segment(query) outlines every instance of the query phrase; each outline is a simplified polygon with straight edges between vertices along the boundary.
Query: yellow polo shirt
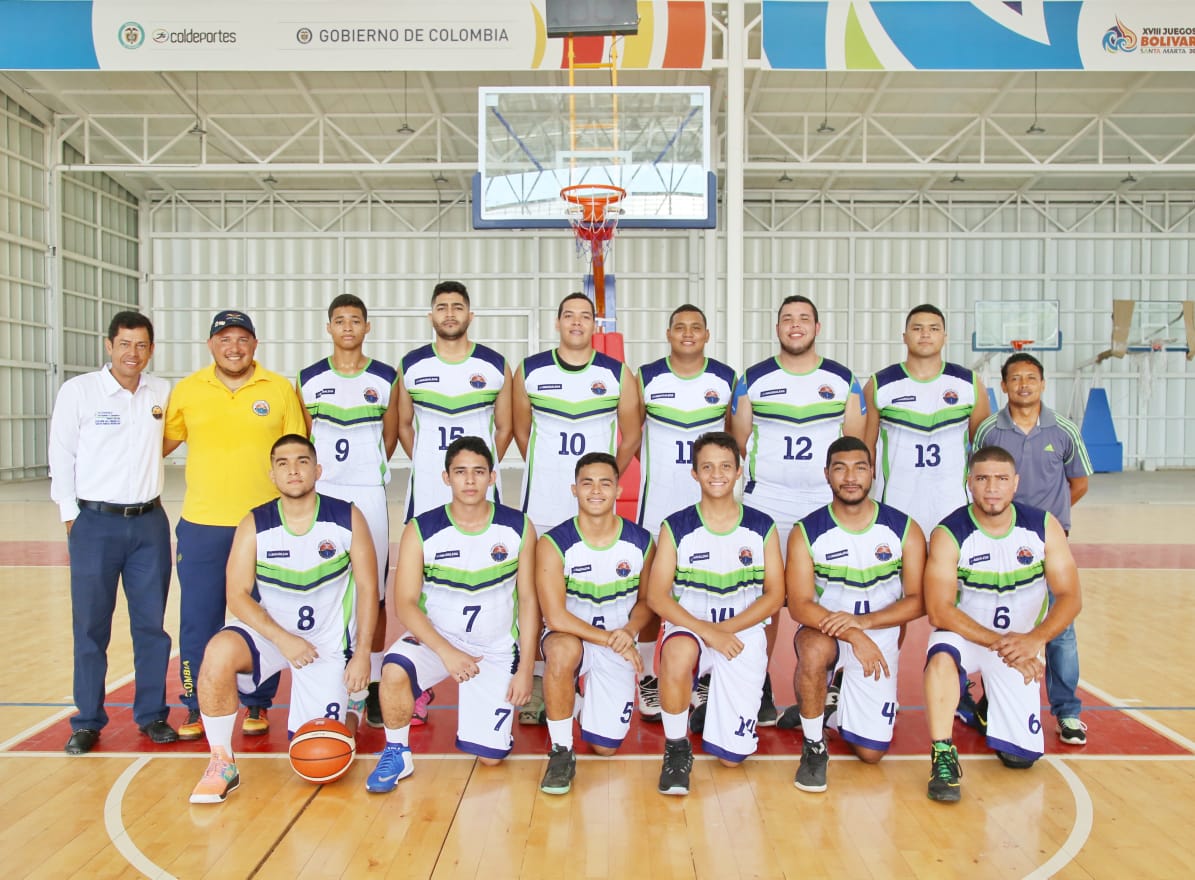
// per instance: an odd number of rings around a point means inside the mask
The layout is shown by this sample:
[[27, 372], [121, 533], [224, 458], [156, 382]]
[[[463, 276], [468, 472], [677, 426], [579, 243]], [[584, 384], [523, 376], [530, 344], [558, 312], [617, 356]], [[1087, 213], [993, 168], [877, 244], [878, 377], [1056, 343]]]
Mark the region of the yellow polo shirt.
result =
[[186, 487], [181, 517], [199, 525], [236, 526], [251, 508], [279, 495], [270, 478], [269, 451], [275, 440], [287, 433], [307, 434], [295, 388], [280, 375], [263, 368], [255, 361], [255, 375], [244, 385], [232, 392], [216, 375], [214, 363], [179, 381], [170, 397], [164, 432], [165, 439], [187, 442]]

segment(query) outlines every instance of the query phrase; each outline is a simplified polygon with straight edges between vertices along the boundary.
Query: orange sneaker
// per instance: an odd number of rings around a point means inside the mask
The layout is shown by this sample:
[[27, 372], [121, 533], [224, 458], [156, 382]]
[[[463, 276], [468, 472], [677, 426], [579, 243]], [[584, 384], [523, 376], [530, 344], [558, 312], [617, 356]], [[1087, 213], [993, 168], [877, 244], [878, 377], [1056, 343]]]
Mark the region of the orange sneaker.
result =
[[189, 711], [186, 721], [178, 728], [178, 739], [186, 741], [197, 740], [204, 737], [204, 729], [202, 719], [200, 713], [196, 708]]
[[212, 754], [207, 769], [190, 796], [190, 802], [195, 804], [214, 803], [222, 803], [232, 791], [239, 787], [239, 775], [235, 763], [222, 748], [217, 748]]
[[267, 734], [269, 730], [269, 722], [266, 709], [262, 707], [249, 707], [248, 712], [242, 724], [241, 730], [244, 735], [251, 736], [259, 736]]

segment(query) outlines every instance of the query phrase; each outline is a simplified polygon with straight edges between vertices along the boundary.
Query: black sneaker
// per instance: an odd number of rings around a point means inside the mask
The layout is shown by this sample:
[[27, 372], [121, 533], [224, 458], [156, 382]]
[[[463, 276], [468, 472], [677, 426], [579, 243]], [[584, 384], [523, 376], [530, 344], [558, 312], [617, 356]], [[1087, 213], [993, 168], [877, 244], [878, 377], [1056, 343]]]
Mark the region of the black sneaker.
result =
[[961, 797], [961, 788], [959, 780], [962, 774], [956, 747], [934, 744], [931, 749], [931, 777], [928, 784], [928, 795], [930, 799], [941, 802], [958, 802]]
[[834, 716], [838, 713], [843, 672], [840, 668], [835, 675], [827, 689], [824, 703], [823, 726], [837, 728], [838, 724]]
[[801, 727], [801, 720], [799, 710], [799, 704], [793, 704], [780, 713], [776, 723], [776, 728], [784, 730], [792, 730]]
[[384, 724], [380, 702], [378, 682], [373, 682], [368, 685], [368, 693], [366, 699], [366, 722], [370, 727], [377, 728], [382, 728]]
[[658, 789], [661, 794], [670, 795], [687, 795], [689, 791], [689, 778], [693, 763], [693, 755], [691, 745], [687, 739], [668, 739], [666, 743]]
[[706, 707], [711, 677], [707, 674], [699, 678], [691, 699], [692, 709], [689, 718], [689, 728], [692, 733], [699, 734], [703, 733], [706, 714]]
[[1036, 759], [1025, 758], [1001, 751], [997, 750], [996, 755], [1006, 768], [1013, 769], [1028, 769], [1032, 767], [1036, 761]]
[[825, 791], [827, 787], [826, 778], [829, 755], [824, 741], [810, 741], [806, 740], [803, 746], [801, 759], [794, 780], [795, 787], [803, 791], [816, 793]]
[[986, 692], [978, 701], [974, 700], [972, 693], [974, 682], [968, 680], [964, 691], [961, 693], [955, 716], [966, 725], [975, 729], [986, 736], [987, 702]]
[[765, 676], [760, 705], [757, 715], [757, 727], [768, 727], [777, 726], [778, 712], [773, 699], [772, 689], [769, 676]]
[[1058, 720], [1058, 736], [1062, 742], [1070, 745], [1083, 746], [1087, 744], [1087, 725], [1076, 717], [1065, 717]]
[[575, 753], [573, 749], [554, 745], [549, 755], [547, 768], [540, 785], [540, 790], [547, 794], [560, 795], [567, 794], [571, 788], [571, 783], [575, 775]]

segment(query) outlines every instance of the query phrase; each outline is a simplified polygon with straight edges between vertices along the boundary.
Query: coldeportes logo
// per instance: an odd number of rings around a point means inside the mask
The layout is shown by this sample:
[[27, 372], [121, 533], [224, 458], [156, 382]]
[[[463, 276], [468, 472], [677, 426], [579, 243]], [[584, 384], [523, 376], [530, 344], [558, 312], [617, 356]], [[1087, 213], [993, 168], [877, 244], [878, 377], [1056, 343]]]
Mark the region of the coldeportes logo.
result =
[[1138, 35], [1116, 17], [1116, 24], [1105, 32], [1102, 41], [1102, 45], [1105, 51], [1111, 54], [1132, 52], [1138, 48]]
[[130, 21], [121, 25], [118, 32], [118, 38], [122, 46], [127, 49], [135, 49], [139, 47], [143, 44], [145, 37], [145, 32], [143, 27], [139, 23]]

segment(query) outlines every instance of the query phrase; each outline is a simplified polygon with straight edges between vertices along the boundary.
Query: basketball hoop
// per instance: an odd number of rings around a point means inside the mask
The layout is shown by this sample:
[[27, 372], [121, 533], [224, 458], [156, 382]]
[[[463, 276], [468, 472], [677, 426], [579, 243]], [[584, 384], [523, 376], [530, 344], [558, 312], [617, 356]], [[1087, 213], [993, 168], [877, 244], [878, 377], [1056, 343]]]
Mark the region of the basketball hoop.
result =
[[1028, 339], [1015, 339], [1010, 341], [1012, 348], [1016, 351], [1021, 351], [1034, 343], [1034, 340]]
[[604, 260], [612, 247], [614, 236], [622, 210], [617, 206], [627, 195], [625, 188], [606, 184], [575, 184], [561, 189], [560, 196], [568, 204], [566, 209], [569, 222], [574, 232], [577, 255], [591, 263], [594, 286], [596, 317], [606, 317]]

